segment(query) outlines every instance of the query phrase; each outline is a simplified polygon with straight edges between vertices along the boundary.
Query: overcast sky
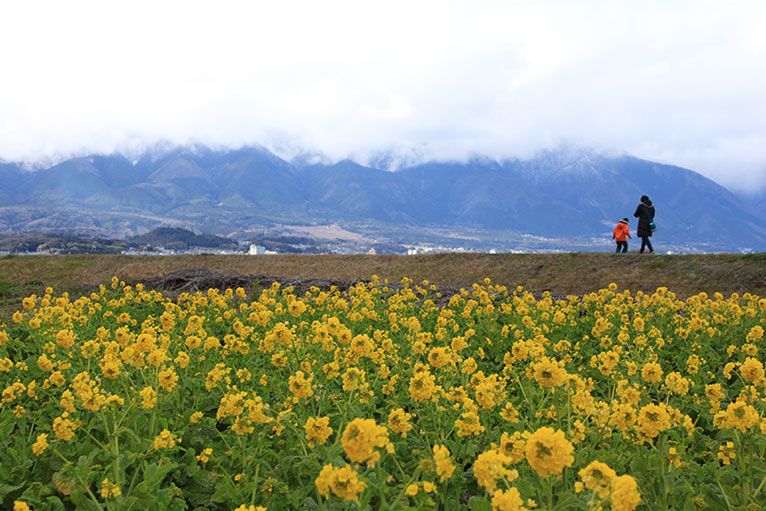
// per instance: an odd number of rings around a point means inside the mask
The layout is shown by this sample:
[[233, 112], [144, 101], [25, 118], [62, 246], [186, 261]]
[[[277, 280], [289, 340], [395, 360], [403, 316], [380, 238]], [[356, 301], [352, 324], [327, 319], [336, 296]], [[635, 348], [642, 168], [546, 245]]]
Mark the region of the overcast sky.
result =
[[16, 161], [94, 151], [137, 150], [160, 139], [234, 146], [256, 142], [285, 154], [298, 148], [362, 160], [381, 149], [421, 158], [459, 158], [478, 153], [494, 157], [529, 156], [539, 149], [560, 144], [579, 144], [684, 166], [698, 171], [731, 188], [766, 186], [766, 2], [761, 0], [619, 1], [278, 1], [27, 1], [0, 3], [0, 158]]

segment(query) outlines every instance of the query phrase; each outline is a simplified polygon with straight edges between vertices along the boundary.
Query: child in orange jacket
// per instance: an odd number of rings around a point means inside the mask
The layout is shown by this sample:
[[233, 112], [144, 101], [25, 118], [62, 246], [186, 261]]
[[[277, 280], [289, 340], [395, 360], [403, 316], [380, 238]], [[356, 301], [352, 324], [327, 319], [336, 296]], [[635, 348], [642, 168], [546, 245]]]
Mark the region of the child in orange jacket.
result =
[[627, 238], [631, 237], [629, 230], [628, 218], [624, 218], [619, 221], [617, 225], [613, 231], [613, 239], [615, 239], [617, 244], [616, 253], [627, 253], [628, 247]]

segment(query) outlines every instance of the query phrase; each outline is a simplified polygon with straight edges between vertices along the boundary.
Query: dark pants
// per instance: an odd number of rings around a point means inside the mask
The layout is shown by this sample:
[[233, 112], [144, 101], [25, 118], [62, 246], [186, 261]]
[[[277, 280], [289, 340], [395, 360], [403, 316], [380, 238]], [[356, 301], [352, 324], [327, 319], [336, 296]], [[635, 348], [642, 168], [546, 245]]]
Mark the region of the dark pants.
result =
[[645, 248], [648, 248], [649, 253], [653, 253], [654, 251], [648, 236], [642, 236], [641, 238], [642, 242], [640, 250], [640, 253], [644, 253]]
[[617, 244], [616, 253], [626, 253], [628, 249], [628, 245], [627, 241], [618, 241], [616, 242]]

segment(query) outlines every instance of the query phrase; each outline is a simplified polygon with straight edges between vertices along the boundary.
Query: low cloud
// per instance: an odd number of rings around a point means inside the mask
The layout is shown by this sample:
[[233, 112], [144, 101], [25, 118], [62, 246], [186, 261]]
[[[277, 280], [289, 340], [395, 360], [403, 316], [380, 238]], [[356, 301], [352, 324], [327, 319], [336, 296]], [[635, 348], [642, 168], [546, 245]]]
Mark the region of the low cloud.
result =
[[265, 6], [247, 2], [229, 2], [215, 7], [185, 2], [136, 2], [118, 7], [100, 2], [17, 3], [0, 7], [0, 46], [16, 49], [5, 53], [0, 65], [6, 78], [0, 85], [0, 158], [26, 160], [57, 154], [135, 148], [163, 139], [181, 143], [194, 140], [216, 145], [258, 143], [277, 149], [298, 147], [336, 157], [374, 158], [382, 150], [393, 150], [409, 158], [453, 159], [481, 153], [493, 157], [529, 156], [539, 149], [567, 142], [629, 153], [691, 168], [735, 189], [766, 187], [766, 34], [766, 6], [759, 1], [606, 3], [594, 2], [485, 2], [481, 3], [389, 2], [373, 6], [358, 2], [289, 2]]

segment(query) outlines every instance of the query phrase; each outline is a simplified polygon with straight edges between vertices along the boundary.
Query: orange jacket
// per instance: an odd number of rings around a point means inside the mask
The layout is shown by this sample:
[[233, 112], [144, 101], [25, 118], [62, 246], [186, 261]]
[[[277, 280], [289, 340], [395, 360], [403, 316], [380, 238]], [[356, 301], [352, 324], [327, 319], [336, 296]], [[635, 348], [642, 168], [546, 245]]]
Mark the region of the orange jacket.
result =
[[613, 233], [613, 237], [616, 241], [620, 241], [622, 242], [627, 241], [627, 238], [630, 237], [629, 226], [623, 222], [619, 222], [614, 229]]

